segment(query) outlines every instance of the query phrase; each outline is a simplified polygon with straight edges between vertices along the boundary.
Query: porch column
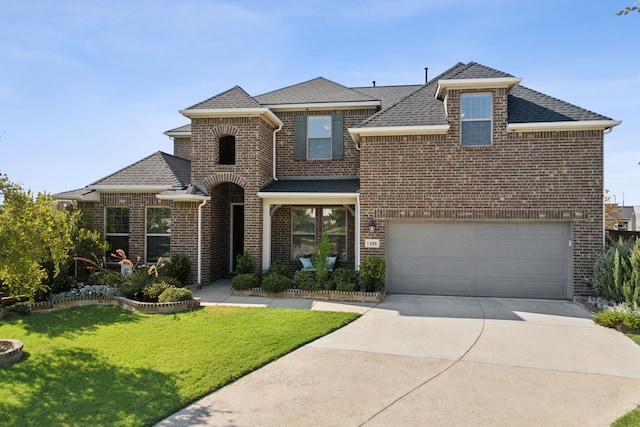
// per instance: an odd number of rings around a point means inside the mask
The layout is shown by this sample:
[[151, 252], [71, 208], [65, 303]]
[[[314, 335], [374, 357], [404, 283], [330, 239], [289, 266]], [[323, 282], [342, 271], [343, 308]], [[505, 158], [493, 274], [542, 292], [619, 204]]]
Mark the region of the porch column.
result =
[[271, 246], [271, 227], [270, 204], [263, 198], [263, 210], [262, 208], [263, 217], [262, 232], [263, 230], [262, 242], [263, 246], [262, 251], [262, 270], [266, 270], [270, 267], [271, 252], [270, 254]]
[[358, 193], [356, 197], [355, 212], [355, 247], [354, 245], [355, 251], [355, 262], [354, 269], [359, 271], [360, 257], [360, 200], [360, 196]]

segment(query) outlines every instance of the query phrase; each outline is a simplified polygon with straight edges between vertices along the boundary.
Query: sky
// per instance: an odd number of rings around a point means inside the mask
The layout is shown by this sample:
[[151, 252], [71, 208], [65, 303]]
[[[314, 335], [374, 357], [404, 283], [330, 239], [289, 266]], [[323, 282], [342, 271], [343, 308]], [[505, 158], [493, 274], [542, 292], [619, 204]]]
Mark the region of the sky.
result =
[[520, 84], [623, 122], [605, 137], [605, 186], [618, 204], [640, 205], [640, 13], [616, 17], [615, 12], [635, 4], [633, 0], [393, 0], [269, 0], [224, 1], [210, 0], [40, 0], [20, 1], [0, 0], [0, 172], [33, 192], [55, 193], [81, 188], [155, 152], [173, 153], [173, 143], [163, 132], [190, 122], [178, 111], [238, 85], [253, 96], [321, 76], [349, 87], [368, 86], [375, 80], [378, 86], [424, 83], [426, 66], [433, 77], [459, 62], [474, 61], [524, 79]]

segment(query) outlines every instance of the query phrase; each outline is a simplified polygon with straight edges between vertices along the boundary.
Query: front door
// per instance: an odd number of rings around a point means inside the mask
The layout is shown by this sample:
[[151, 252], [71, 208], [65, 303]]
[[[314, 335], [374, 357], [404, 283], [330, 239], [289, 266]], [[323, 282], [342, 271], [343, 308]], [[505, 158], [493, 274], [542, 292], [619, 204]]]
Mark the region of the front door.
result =
[[244, 252], [244, 205], [240, 204], [231, 204], [232, 211], [231, 214], [231, 252], [230, 250], [231, 258], [230, 263], [232, 272], [236, 272], [236, 257]]

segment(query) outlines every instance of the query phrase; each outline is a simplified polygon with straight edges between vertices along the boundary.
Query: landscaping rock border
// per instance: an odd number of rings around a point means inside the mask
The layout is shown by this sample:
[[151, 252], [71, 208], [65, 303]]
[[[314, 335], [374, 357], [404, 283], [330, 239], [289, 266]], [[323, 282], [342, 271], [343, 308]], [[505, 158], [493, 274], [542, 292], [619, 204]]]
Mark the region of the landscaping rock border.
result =
[[129, 311], [139, 312], [149, 314], [167, 314], [191, 310], [200, 306], [201, 298], [193, 298], [192, 300], [184, 301], [162, 303], [142, 302], [133, 300], [123, 297], [113, 297], [109, 298], [70, 298], [58, 301], [49, 301], [37, 302], [30, 305], [32, 312], [37, 313], [48, 312], [66, 309], [73, 307], [94, 305], [109, 306], [116, 306]]
[[232, 295], [247, 296], [258, 296], [276, 298], [291, 298], [314, 299], [341, 302], [369, 302], [380, 303], [384, 298], [385, 294], [382, 292], [362, 292], [358, 291], [350, 292], [322, 290], [316, 291], [307, 291], [299, 289], [292, 289], [279, 293], [271, 293], [263, 291], [261, 287], [248, 290], [236, 290], [231, 288]]

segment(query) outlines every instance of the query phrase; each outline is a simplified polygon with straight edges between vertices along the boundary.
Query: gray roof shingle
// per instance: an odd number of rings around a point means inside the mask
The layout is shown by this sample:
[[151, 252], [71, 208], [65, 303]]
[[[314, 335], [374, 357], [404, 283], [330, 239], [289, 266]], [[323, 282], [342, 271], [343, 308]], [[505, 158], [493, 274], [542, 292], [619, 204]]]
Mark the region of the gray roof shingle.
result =
[[234, 86], [233, 88], [214, 96], [206, 100], [189, 107], [188, 110], [195, 109], [214, 109], [237, 108], [258, 108], [262, 106], [259, 103], [239, 86]]
[[350, 102], [369, 101], [375, 101], [378, 99], [368, 95], [360, 91], [353, 89], [344, 86], [321, 77], [263, 94], [255, 97], [258, 102], [263, 105], [293, 104], [314, 103]]
[[124, 168], [93, 183], [88, 186], [152, 186], [183, 187], [189, 184], [191, 168], [190, 161], [159, 151], [143, 159]]
[[418, 85], [381, 86], [369, 87], [358, 87], [352, 88], [381, 101], [381, 108], [385, 109], [396, 103], [424, 86], [422, 83]]
[[359, 191], [360, 185], [360, 179], [356, 177], [350, 178], [333, 178], [319, 177], [315, 178], [303, 177], [293, 178], [295, 177], [283, 177], [276, 181], [271, 181], [264, 185], [260, 192], [283, 193], [351, 193], [355, 193]]

